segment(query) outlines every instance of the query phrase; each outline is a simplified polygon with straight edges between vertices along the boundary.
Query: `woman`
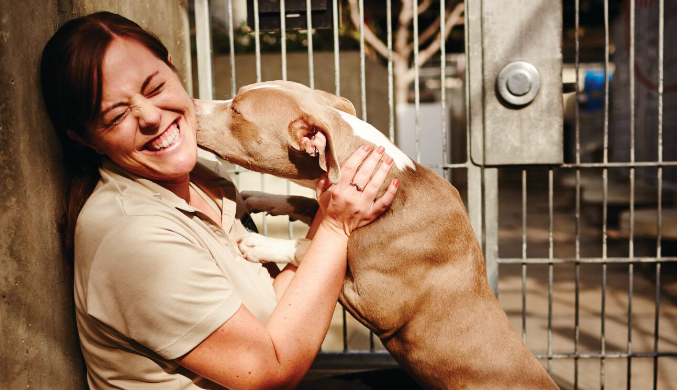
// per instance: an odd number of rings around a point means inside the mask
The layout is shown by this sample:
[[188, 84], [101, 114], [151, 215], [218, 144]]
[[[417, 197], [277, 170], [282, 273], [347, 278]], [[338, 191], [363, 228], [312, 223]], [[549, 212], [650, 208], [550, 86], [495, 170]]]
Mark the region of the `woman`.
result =
[[42, 57], [42, 90], [47, 109], [62, 144], [66, 167], [71, 177], [67, 215], [66, 245], [74, 251], [74, 292], [79, 335], [91, 388], [169, 388], [186, 389], [226, 387], [233, 388], [287, 388], [295, 386], [307, 372], [327, 331], [345, 272], [347, 240], [351, 232], [375, 219], [392, 203], [398, 182], [391, 183], [385, 195], [376, 201], [373, 189], [358, 190], [349, 184], [353, 180], [363, 189], [370, 180], [381, 186], [393, 160], [378, 165], [384, 149], [361, 148], [342, 166], [342, 182], [331, 187], [323, 177], [317, 189], [320, 210], [309, 232], [313, 242], [299, 269], [288, 266], [273, 279], [262, 266], [244, 261], [234, 242], [246, 232], [239, 220], [243, 213], [235, 186], [196, 163], [195, 106], [178, 79], [168, 51], [157, 38], [121, 16], [109, 13], [97, 13], [70, 21], [60, 28], [48, 43]]

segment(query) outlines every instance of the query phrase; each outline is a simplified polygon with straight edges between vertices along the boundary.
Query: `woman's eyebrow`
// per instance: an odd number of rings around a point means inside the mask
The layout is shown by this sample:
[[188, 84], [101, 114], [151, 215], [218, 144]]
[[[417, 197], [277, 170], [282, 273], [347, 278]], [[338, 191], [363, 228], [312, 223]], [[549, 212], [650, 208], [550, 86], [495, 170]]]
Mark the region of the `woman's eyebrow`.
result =
[[[155, 71], [155, 72], [147, 77], [142, 84], [141, 89], [140, 87], [140, 92], [143, 93], [154, 77], [159, 74], [159, 71]], [[118, 102], [102, 111], [100, 115], [102, 115], [102, 116], [106, 114], [110, 111], [118, 107], [126, 105], [128, 103], [122, 102]]]

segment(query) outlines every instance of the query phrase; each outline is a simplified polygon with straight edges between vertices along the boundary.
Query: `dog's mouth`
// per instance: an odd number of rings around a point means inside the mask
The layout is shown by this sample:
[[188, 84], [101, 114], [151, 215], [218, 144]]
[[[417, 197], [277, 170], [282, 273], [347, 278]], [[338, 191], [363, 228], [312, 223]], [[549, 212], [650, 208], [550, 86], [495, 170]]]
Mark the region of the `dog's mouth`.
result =
[[147, 143], [143, 147], [143, 149], [148, 151], [155, 152], [161, 151], [167, 149], [176, 144], [180, 137], [180, 126], [179, 119], [177, 119], [160, 135]]

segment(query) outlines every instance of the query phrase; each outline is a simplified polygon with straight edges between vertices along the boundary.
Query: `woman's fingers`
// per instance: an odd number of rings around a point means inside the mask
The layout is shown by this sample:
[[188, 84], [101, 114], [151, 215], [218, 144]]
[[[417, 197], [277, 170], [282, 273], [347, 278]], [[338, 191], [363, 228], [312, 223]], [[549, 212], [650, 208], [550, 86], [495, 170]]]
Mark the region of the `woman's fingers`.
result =
[[385, 150], [384, 146], [380, 146], [366, 158], [357, 172], [354, 176], [352, 180], [351, 184], [360, 190], [364, 190], [369, 182], [372, 175], [375, 169], [382, 157]]
[[341, 167], [341, 178], [339, 184], [340, 187], [344, 188], [349, 186], [355, 176], [358, 169], [362, 163], [368, 155], [371, 149], [371, 145], [364, 145], [352, 154]]
[[[381, 186], [384, 182], [386, 177], [392, 166], [393, 161], [392, 157], [387, 157], [383, 163], [379, 167], [373, 175], [370, 181], [367, 182], [364, 186], [364, 194], [366, 198], [374, 199]], [[364, 165], [367, 164], [366, 160]]]

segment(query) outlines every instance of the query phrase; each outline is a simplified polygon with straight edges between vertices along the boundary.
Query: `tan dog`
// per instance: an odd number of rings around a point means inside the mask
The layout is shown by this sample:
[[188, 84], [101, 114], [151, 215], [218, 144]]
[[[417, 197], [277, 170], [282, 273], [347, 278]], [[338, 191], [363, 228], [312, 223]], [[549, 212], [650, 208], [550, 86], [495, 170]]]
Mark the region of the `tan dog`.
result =
[[245, 168], [294, 180], [314, 188], [314, 182], [325, 170], [333, 183], [339, 182], [341, 164], [358, 148], [366, 143], [386, 146], [386, 153], [395, 160], [386, 183], [397, 177], [401, 183], [398, 194], [389, 210], [377, 220], [352, 234], [348, 246], [348, 267], [340, 301], [352, 315], [375, 333], [398, 362], [424, 387], [444, 389], [553, 389], [558, 388], [512, 327], [488, 285], [483, 256], [458, 193], [451, 184], [430, 170], [412, 161], [374, 128], [354, 117], [355, 111], [349, 100], [321, 91], [314, 91], [300, 84], [276, 81], [242, 87], [233, 101], [213, 102], [198, 102], [198, 142], [201, 147]]

